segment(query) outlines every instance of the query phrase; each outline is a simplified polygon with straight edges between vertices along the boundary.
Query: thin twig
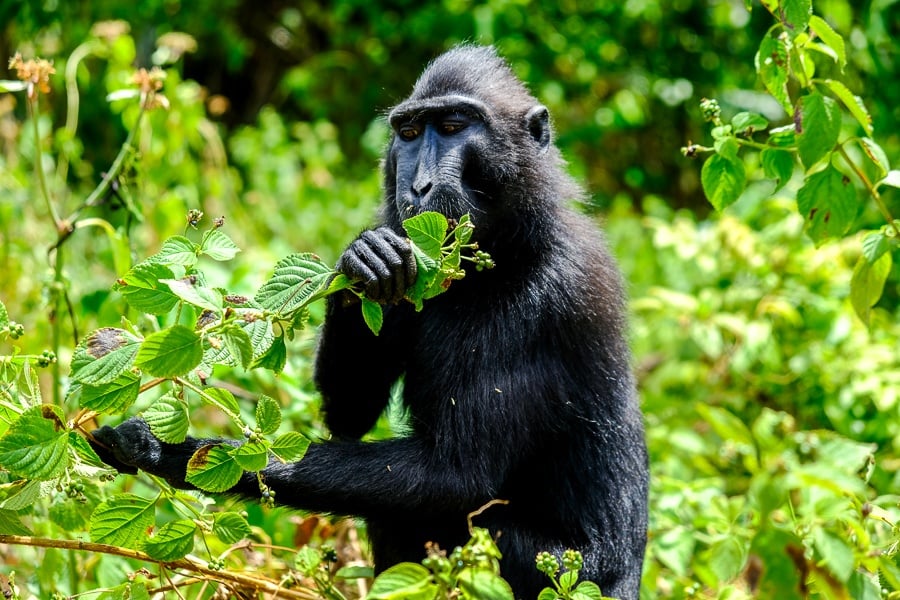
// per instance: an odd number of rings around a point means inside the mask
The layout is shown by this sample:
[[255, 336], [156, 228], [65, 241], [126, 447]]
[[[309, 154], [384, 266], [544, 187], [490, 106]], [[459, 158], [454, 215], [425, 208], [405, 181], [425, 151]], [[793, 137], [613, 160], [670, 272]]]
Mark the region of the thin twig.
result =
[[293, 590], [285, 589], [275, 580], [256, 574], [235, 573], [235, 572], [211, 569], [190, 558], [184, 558], [173, 561], [162, 561], [154, 558], [143, 552], [112, 545], [76, 540], [63, 540], [38, 537], [0, 534], [0, 544], [40, 547], [114, 555], [136, 560], [157, 564], [167, 569], [188, 571], [208, 580], [213, 580], [227, 585], [232, 584], [237, 587], [269, 594], [274, 598], [289, 600], [317, 600], [319, 595], [309, 590]]

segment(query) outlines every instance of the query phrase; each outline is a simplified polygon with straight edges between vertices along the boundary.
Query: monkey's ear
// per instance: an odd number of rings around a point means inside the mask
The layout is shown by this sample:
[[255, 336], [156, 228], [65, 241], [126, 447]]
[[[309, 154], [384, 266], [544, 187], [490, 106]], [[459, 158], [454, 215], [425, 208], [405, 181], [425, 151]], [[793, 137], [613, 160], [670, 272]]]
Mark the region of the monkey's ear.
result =
[[541, 152], [546, 151], [550, 144], [551, 140], [551, 131], [549, 121], [549, 113], [547, 108], [542, 105], [536, 105], [528, 111], [525, 117], [526, 125], [529, 132], [533, 139], [538, 143]]

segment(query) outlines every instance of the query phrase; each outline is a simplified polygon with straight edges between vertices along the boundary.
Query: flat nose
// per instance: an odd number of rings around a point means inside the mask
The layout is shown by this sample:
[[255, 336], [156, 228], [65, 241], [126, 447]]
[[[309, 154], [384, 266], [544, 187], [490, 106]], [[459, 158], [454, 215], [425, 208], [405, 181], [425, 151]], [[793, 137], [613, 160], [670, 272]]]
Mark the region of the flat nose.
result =
[[412, 190], [415, 195], [419, 197], [423, 197], [429, 192], [432, 187], [432, 182], [429, 177], [424, 176], [420, 174], [414, 181], [412, 185]]

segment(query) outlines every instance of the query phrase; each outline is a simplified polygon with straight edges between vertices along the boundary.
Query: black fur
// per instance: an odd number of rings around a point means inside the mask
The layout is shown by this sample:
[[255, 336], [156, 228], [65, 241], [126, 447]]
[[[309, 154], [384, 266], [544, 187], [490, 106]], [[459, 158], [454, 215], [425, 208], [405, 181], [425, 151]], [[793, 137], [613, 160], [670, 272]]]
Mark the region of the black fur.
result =
[[[579, 549], [585, 557], [582, 577], [597, 582], [606, 596], [637, 600], [646, 538], [648, 471], [642, 419], [630, 370], [620, 275], [593, 223], [565, 205], [581, 196], [551, 141], [547, 114], [492, 48], [462, 46], [439, 57], [423, 73], [412, 94], [389, 115], [394, 128], [413, 126], [418, 134], [407, 141], [395, 134], [385, 160], [385, 196], [381, 227], [363, 234], [343, 255], [338, 266], [387, 303], [381, 335], [371, 335], [355, 307], [330, 296], [317, 355], [316, 376], [333, 439], [312, 446], [299, 463], [270, 466], [263, 472], [279, 503], [308, 510], [363, 517], [367, 521], [376, 567], [381, 570], [399, 561], [421, 561], [428, 540], [448, 550], [467, 540], [467, 515], [494, 498], [509, 500], [508, 505], [492, 506], [473, 521], [496, 535], [502, 552], [501, 571], [521, 599], [533, 600], [547, 581], [533, 566], [537, 552]], [[420, 210], [439, 210], [452, 217], [471, 212], [481, 248], [493, 254], [496, 269], [469, 273], [417, 313], [409, 302], [394, 303], [414, 276], [414, 262], [402, 237], [401, 220]], [[114, 465], [156, 473], [182, 486], [187, 458], [205, 441], [191, 439], [180, 445], [159, 444], [142, 421], [133, 419], [116, 428], [99, 429], [97, 438], [112, 448], [103, 455]], [[406, 437], [378, 442], [359, 442], [386, 406], [391, 386], [401, 377], [412, 433]], [[253, 498], [260, 493], [254, 477], [249, 473], [233, 491]], [[464, 127], [456, 134], [441, 130], [450, 114], [461, 115]], [[454, 153], [452, 164], [441, 158]]]

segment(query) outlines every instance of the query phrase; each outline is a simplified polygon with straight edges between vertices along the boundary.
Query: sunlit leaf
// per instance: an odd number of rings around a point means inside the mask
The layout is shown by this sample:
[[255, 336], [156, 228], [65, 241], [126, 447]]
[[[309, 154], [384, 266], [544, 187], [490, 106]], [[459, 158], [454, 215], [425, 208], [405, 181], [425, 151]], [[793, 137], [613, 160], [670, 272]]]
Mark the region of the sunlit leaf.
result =
[[135, 266], [113, 286], [114, 290], [122, 294], [128, 304], [137, 311], [158, 315], [167, 313], [178, 303], [179, 299], [166, 284], [160, 281], [175, 278], [173, 271], [165, 265], [151, 262], [144, 262]]
[[229, 445], [215, 444], [205, 446], [196, 451], [188, 463], [186, 481], [202, 490], [213, 493], [224, 492], [236, 485], [243, 474], [243, 470], [235, 460], [231, 453], [235, 449]]
[[855, 266], [851, 280], [850, 295], [851, 302], [855, 312], [864, 323], [868, 324], [872, 307], [878, 302], [882, 295], [892, 266], [892, 254], [884, 251], [877, 260], [871, 263], [865, 255], [858, 260]]
[[401, 563], [387, 569], [378, 576], [373, 583], [366, 600], [435, 600], [439, 587], [431, 581], [431, 574], [425, 567], [414, 563]]
[[246, 518], [239, 514], [234, 512], [220, 512], [213, 514], [213, 533], [222, 541], [227, 544], [233, 544], [249, 536], [252, 532], [251, 528]]
[[803, 185], [797, 192], [798, 210], [806, 220], [807, 233], [817, 245], [830, 238], [842, 236], [847, 232], [855, 219], [858, 206], [855, 189], [842, 173], [829, 164], [826, 168], [807, 177]]
[[755, 65], [757, 73], [768, 91], [779, 103], [789, 115], [793, 115], [793, 107], [787, 87], [788, 79], [788, 53], [786, 42], [780, 38], [782, 28], [774, 25], [767, 33], [762, 40], [755, 58]]
[[186, 439], [190, 423], [186, 404], [170, 393], [166, 393], [141, 413], [142, 417], [148, 425], [154, 436], [164, 442], [173, 444], [182, 442]]
[[846, 64], [846, 53], [844, 40], [825, 20], [813, 14], [809, 20], [809, 27], [821, 40], [825, 44], [834, 51], [836, 61], [842, 70]]
[[142, 547], [143, 551], [155, 559], [163, 561], [174, 561], [182, 558], [192, 551], [194, 544], [194, 536], [197, 530], [197, 524], [190, 520], [182, 519], [164, 524], [153, 536], [146, 539]]
[[839, 137], [842, 117], [840, 108], [835, 100], [814, 92], [801, 98], [798, 107], [801, 125], [798, 131], [797, 144], [800, 158], [805, 167], [809, 169], [833, 151]]
[[147, 262], [157, 262], [168, 265], [194, 266], [198, 260], [198, 246], [185, 237], [181, 236], [174, 236], [167, 239], [163, 244], [159, 252], [147, 259]]
[[18, 476], [34, 480], [51, 480], [61, 475], [69, 464], [68, 449], [68, 433], [60, 424], [46, 418], [41, 407], [35, 407], [24, 412], [12, 425], [0, 440], [0, 467]]
[[213, 229], [205, 232], [200, 244], [200, 252], [217, 261], [225, 261], [230, 260], [240, 252], [240, 248], [236, 245], [232, 239], [220, 229]]
[[823, 82], [834, 95], [838, 97], [847, 108], [851, 114], [863, 128], [867, 135], [871, 135], [873, 131], [872, 119], [862, 99], [858, 96], [853, 94], [842, 82], [836, 80], [828, 79]]
[[362, 315], [366, 324], [375, 335], [378, 335], [383, 324], [383, 312], [380, 304], [366, 298], [361, 298], [361, 305]]
[[471, 598], [477, 598], [481, 600], [514, 600], [514, 596], [511, 588], [507, 582], [498, 575], [489, 570], [469, 568], [461, 571], [458, 578], [458, 584], [461, 590]]
[[766, 177], [773, 179], [777, 182], [774, 192], [780, 189], [791, 179], [794, 171], [795, 165], [793, 154], [787, 151], [773, 148], [766, 148], [760, 152], [760, 160]]
[[205, 390], [205, 394], [201, 396], [202, 400], [206, 403], [216, 406], [230, 415], [237, 416], [240, 414], [240, 408], [232, 392], [223, 388], [217, 388], [213, 387]]
[[100, 504], [95, 510], [91, 518], [90, 531], [90, 537], [93, 542], [138, 549], [146, 537], [146, 532], [154, 523], [154, 499], [141, 497], [133, 494], [120, 494]]
[[768, 126], [768, 120], [761, 115], [756, 113], [745, 112], [741, 112], [732, 117], [732, 126], [735, 134], [752, 134], [752, 133], [765, 130]]
[[33, 533], [25, 525], [22, 521], [18, 513], [12, 510], [4, 509], [0, 508], [0, 534], [15, 535], [30, 535]]
[[260, 442], [247, 442], [230, 453], [239, 467], [244, 471], [256, 472], [265, 469], [268, 463], [268, 451], [266, 445]]
[[171, 377], [185, 375], [200, 363], [203, 354], [201, 342], [198, 335], [183, 325], [176, 325], [151, 334], [143, 342], [135, 358], [135, 365], [150, 375], [157, 377]]
[[257, 404], [255, 412], [257, 426], [261, 429], [262, 433], [267, 435], [275, 432], [281, 424], [282, 417], [281, 408], [277, 401], [267, 395], [261, 395]]
[[326, 289], [335, 272], [316, 255], [308, 253], [301, 253], [288, 256], [277, 263], [272, 277], [260, 288], [255, 297], [255, 301], [264, 308], [282, 314], [289, 314], [317, 297], [319, 293]]
[[439, 260], [441, 256], [441, 250], [448, 226], [447, 219], [442, 214], [434, 212], [424, 212], [402, 222], [403, 226], [412, 242], [417, 246], [430, 258], [434, 260]]
[[73, 354], [71, 366], [73, 380], [92, 385], [99, 385], [111, 383], [132, 366], [136, 355], [140, 347], [141, 340], [125, 330], [111, 327], [107, 327], [93, 331], [79, 343]]
[[310, 440], [298, 432], [288, 432], [275, 439], [270, 449], [280, 460], [287, 462], [298, 461], [303, 457], [310, 444]]
[[130, 371], [126, 371], [120, 375], [113, 381], [105, 384], [96, 385], [83, 384], [81, 393], [80, 402], [81, 407], [103, 413], [121, 413], [133, 404], [137, 399], [140, 389], [141, 380], [140, 376]]
[[209, 310], [215, 313], [221, 313], [223, 306], [223, 302], [222, 293], [218, 290], [206, 287], [192, 282], [190, 278], [184, 278], [180, 279], [161, 279], [160, 282], [168, 286], [171, 291], [182, 300], [187, 303], [200, 308]]
[[705, 161], [701, 170], [701, 183], [706, 197], [719, 212], [736, 201], [740, 196], [744, 189], [746, 181], [745, 167], [739, 158], [729, 158], [720, 154], [714, 154]]

